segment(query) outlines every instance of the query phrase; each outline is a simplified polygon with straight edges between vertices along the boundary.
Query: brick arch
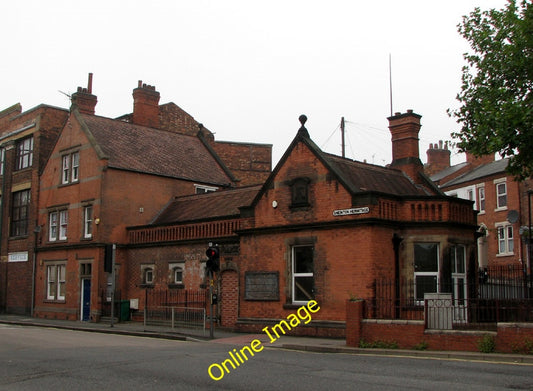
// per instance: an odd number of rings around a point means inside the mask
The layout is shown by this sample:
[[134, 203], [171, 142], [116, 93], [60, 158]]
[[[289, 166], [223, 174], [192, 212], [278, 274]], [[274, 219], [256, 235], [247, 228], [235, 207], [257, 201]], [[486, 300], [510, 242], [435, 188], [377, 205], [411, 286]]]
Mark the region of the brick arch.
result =
[[222, 327], [235, 328], [238, 315], [239, 291], [239, 272], [234, 268], [225, 268], [221, 271], [220, 294], [220, 323]]

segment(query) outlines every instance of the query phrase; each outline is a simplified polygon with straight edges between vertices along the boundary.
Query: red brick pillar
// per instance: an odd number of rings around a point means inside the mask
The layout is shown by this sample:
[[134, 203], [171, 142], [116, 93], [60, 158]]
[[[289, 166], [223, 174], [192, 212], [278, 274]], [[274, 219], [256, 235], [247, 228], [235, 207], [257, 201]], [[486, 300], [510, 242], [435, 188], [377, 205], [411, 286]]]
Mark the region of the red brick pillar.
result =
[[227, 270], [222, 272], [221, 290], [220, 295], [221, 315], [221, 327], [234, 328], [237, 323], [239, 295], [239, 277], [237, 272], [233, 270]]
[[346, 300], [346, 345], [353, 347], [358, 347], [362, 336], [362, 329], [363, 307], [364, 302], [362, 300], [354, 301]]

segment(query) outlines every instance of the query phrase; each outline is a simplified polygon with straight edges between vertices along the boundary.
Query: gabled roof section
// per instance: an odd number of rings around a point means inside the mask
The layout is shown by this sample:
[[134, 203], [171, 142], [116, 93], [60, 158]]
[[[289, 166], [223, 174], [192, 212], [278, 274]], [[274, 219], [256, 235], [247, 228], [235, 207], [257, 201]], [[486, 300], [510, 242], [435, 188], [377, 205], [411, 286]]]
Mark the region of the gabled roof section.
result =
[[103, 117], [82, 114], [75, 110], [74, 114], [78, 119], [101, 159], [108, 159], [108, 167], [199, 182], [222, 186], [228, 186], [232, 180], [221, 166], [210, 150], [206, 148], [203, 142], [197, 137], [145, 127]]
[[178, 223], [235, 216], [239, 216], [240, 212], [239, 208], [249, 206], [262, 186], [252, 186], [201, 194], [177, 197], [170, 202], [153, 221], [152, 224], [159, 225]]
[[448, 182], [441, 185], [442, 188], [447, 187], [469, 182], [478, 180], [485, 177], [493, 175], [502, 173], [507, 175], [506, 170], [509, 160], [508, 158], [499, 160], [493, 161], [487, 164], [483, 164], [464, 174]]
[[[415, 196], [428, 195], [429, 193], [421, 187], [416, 185], [400, 170], [360, 162], [353, 160], [344, 158], [323, 152], [311, 139], [307, 130], [304, 125], [307, 119], [304, 114], [300, 118], [301, 126], [297, 134], [254, 200], [252, 205], [256, 205], [262, 195], [270, 186], [280, 169], [285, 163], [295, 147], [300, 142], [306, 145], [313, 153], [348, 191], [353, 195], [372, 192], [398, 196]], [[436, 192], [431, 195], [442, 194], [435, 186], [430, 187]], [[427, 180], [428, 184], [432, 181]]]

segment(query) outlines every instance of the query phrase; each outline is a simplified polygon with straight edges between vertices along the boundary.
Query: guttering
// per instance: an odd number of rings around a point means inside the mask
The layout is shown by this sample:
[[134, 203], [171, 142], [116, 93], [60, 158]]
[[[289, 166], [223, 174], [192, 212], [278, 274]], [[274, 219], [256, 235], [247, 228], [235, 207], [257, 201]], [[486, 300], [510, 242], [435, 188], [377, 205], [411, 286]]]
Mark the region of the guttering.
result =
[[36, 126], [36, 124], [37, 123], [33, 122], [32, 123], [21, 128], [15, 130], [4, 135], [0, 137], [0, 142], [2, 142], [2, 141], [18, 134], [32, 128]]

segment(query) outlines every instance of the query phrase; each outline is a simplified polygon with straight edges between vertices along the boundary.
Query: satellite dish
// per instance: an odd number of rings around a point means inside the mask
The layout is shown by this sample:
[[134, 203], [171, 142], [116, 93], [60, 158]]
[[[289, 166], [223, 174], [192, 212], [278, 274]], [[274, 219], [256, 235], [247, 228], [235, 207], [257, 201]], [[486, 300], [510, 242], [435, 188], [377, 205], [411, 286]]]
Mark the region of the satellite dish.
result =
[[519, 218], [519, 214], [518, 211], [514, 210], [510, 210], [508, 213], [507, 217], [507, 221], [511, 223], [515, 223], [517, 222]]

